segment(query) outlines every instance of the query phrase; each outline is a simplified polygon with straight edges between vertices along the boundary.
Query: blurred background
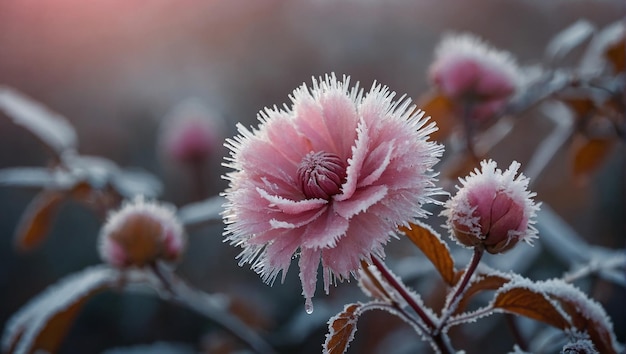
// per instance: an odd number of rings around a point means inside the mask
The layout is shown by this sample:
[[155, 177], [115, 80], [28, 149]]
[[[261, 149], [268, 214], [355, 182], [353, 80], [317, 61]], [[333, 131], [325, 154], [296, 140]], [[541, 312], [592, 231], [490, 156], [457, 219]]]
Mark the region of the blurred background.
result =
[[[156, 175], [165, 183], [162, 199], [181, 206], [195, 200], [191, 175], [184, 167], [163, 157], [158, 148], [159, 123], [178, 103], [192, 96], [201, 100], [226, 121], [226, 137], [235, 134], [235, 122], [256, 126], [256, 113], [264, 107], [289, 103], [288, 95], [297, 86], [325, 73], [347, 74], [367, 88], [375, 80], [415, 99], [428, 90], [427, 71], [436, 44], [445, 32], [471, 31], [499, 48], [511, 51], [522, 65], [540, 64], [546, 44], [555, 33], [582, 17], [602, 28], [626, 15], [624, 1], [552, 1], [486, 0], [474, 1], [268, 0], [154, 1], [96, 0], [25, 0], [0, 2], [0, 84], [15, 88], [68, 118], [78, 132], [80, 153], [105, 157], [124, 167], [138, 167]], [[227, 294], [239, 300], [235, 310], [283, 353], [319, 353], [327, 329], [325, 322], [347, 303], [365, 299], [353, 282], [341, 285], [328, 296], [317, 295], [314, 316], [305, 315], [296, 265], [290, 269], [285, 284], [268, 287], [249, 267], [239, 268], [234, 258], [239, 250], [222, 242], [221, 225], [207, 225], [190, 231], [190, 248], [177, 273], [202, 290]], [[102, 221], [85, 207], [70, 202], [63, 206], [44, 245], [30, 253], [20, 253], [13, 248], [13, 237], [19, 218], [37, 191], [2, 187], [0, 193], [0, 325], [36, 294], [61, 277], [100, 262], [94, 244]], [[100, 352], [108, 348], [149, 343], [160, 340], [185, 343], [193, 347], [226, 352], [237, 343], [224, 332], [196, 314], [148, 296], [106, 293], [90, 301], [62, 346], [61, 353]], [[588, 185], [580, 186], [547, 176], [536, 187], [537, 199], [547, 203], [590, 243], [613, 248], [625, 247], [624, 153], [622, 145]], [[349, 352], [401, 352], [406, 340], [418, 341], [418, 337], [400, 336], [411, 329], [387, 314], [365, 314]], [[0, 168], [19, 166], [45, 166], [48, 154], [33, 136], [0, 115]], [[221, 161], [227, 151], [222, 147], [210, 161], [205, 187], [211, 196], [226, 188]], [[606, 299], [621, 342], [625, 336], [624, 289]], [[499, 153], [523, 160], [533, 149], [533, 129], [518, 135], [516, 148]], [[418, 249], [406, 250], [405, 240], [393, 240], [388, 250], [390, 260], [419, 255]], [[510, 337], [492, 342], [493, 354], [510, 350]], [[393, 335], [373, 336], [381, 328], [399, 328]]]

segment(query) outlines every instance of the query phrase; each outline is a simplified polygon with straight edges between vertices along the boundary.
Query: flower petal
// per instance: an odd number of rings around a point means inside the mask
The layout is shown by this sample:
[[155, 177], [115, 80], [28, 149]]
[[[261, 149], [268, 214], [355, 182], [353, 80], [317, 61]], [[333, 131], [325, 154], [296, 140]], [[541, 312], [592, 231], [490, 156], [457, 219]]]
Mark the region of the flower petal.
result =
[[354, 215], [366, 211], [371, 206], [383, 199], [387, 194], [387, 187], [383, 185], [379, 186], [371, 186], [357, 190], [349, 200], [335, 202], [333, 205], [333, 210], [345, 219], [350, 220]]
[[302, 238], [304, 248], [317, 248], [334, 247], [337, 240], [346, 233], [349, 225], [349, 221], [328, 208], [325, 213], [318, 218], [307, 225]]
[[317, 273], [320, 261], [320, 257], [321, 251], [313, 249], [302, 249], [301, 251], [299, 263], [300, 271], [299, 275], [301, 280], [303, 291], [302, 293], [308, 304], [314, 295], [317, 281]]
[[276, 207], [285, 213], [290, 214], [297, 214], [315, 209], [318, 209], [328, 203], [328, 201], [323, 199], [306, 199], [297, 201], [291, 200], [275, 195], [271, 195], [263, 189], [257, 187], [256, 189], [259, 194], [270, 203], [269, 207]]
[[391, 141], [384, 143], [374, 149], [368, 156], [363, 166], [362, 175], [367, 175], [358, 182], [357, 187], [367, 186], [377, 181], [385, 171], [389, 165], [394, 148], [395, 141]]
[[362, 119], [357, 126], [357, 139], [354, 146], [352, 148], [352, 157], [348, 160], [347, 177], [346, 181], [342, 186], [342, 193], [335, 196], [334, 199], [340, 201], [351, 198], [355, 191], [357, 186], [363, 164], [369, 152], [369, 142], [368, 129]]

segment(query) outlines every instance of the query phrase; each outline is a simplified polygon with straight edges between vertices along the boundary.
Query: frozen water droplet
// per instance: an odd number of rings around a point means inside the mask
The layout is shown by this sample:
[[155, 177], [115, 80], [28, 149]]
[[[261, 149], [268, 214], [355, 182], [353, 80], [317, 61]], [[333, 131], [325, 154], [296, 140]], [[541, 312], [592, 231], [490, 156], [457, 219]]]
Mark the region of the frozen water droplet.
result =
[[307, 314], [312, 314], [313, 312], [313, 304], [311, 299], [306, 299], [305, 304], [305, 310]]

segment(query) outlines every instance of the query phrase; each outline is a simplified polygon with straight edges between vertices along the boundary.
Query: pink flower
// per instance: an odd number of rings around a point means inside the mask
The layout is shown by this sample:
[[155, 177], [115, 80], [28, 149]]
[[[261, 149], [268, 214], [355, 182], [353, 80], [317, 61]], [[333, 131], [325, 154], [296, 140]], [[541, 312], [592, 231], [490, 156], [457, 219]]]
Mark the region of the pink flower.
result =
[[444, 96], [449, 98], [458, 104], [460, 110], [471, 106], [470, 117], [477, 120], [488, 119], [504, 107], [507, 101], [516, 91], [521, 82], [521, 75], [513, 57], [507, 52], [495, 50], [478, 38], [469, 34], [463, 34], [445, 37], [436, 49], [434, 61], [429, 69], [430, 79]]
[[308, 312], [312, 311], [311, 299], [315, 292], [318, 268], [321, 261], [326, 294], [330, 284], [356, 275], [361, 260], [369, 260], [372, 254], [384, 256], [383, 247], [397, 227], [427, 214], [421, 207], [439, 190], [434, 187], [431, 168], [440, 158], [443, 147], [427, 140], [430, 133], [436, 130], [434, 123], [428, 124], [421, 111], [416, 113], [408, 100], [391, 101], [396, 94], [376, 82], [366, 94], [356, 86], [349, 89], [349, 78], [338, 81], [334, 74], [314, 82], [310, 89], [304, 84], [292, 92], [292, 107], [266, 109], [259, 114], [260, 126], [252, 131], [238, 124], [240, 135], [226, 141], [231, 153], [225, 165], [234, 170], [224, 177], [231, 182], [225, 193], [227, 200], [224, 216], [227, 240], [244, 249], [239, 256], [241, 264], [250, 263], [266, 282], [273, 283], [281, 270], [283, 281], [294, 255], [299, 256], [300, 277]]
[[161, 148], [167, 158], [184, 163], [194, 163], [203, 162], [209, 159], [217, 149], [221, 147], [223, 140], [225, 128], [221, 117], [214, 112], [211, 112], [201, 101], [193, 99], [189, 99], [176, 106], [164, 119], [161, 126], [160, 142]]
[[460, 179], [462, 186], [454, 197], [447, 201], [442, 215], [447, 216], [447, 226], [459, 244], [469, 247], [481, 245], [490, 253], [501, 253], [513, 248], [521, 239], [530, 244], [536, 236], [537, 231], [533, 226], [535, 214], [539, 207], [531, 198], [537, 194], [527, 191], [529, 180], [522, 174], [516, 177], [520, 164], [514, 161], [507, 170], [503, 172], [496, 168], [496, 163], [490, 160], [481, 162], [481, 171], [476, 170], [464, 179]]
[[142, 197], [137, 197], [131, 202], [125, 203], [121, 209], [110, 214], [100, 233], [99, 242], [99, 251], [103, 261], [120, 268], [131, 266], [144, 266], [158, 260], [175, 261], [181, 256], [186, 244], [186, 239], [182, 226], [176, 217], [173, 208], [154, 202], [145, 201]]

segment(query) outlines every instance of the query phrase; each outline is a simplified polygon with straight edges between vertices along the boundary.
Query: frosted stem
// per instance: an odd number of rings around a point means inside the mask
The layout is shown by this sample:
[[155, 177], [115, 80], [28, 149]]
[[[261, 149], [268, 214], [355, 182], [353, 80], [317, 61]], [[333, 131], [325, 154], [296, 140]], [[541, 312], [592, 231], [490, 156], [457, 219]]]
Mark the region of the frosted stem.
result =
[[435, 328], [434, 320], [425, 312], [413, 297], [408, 291], [405, 286], [398, 281], [390, 272], [387, 268], [385, 264], [377, 257], [373, 255], [372, 260], [373, 264], [377, 267], [381, 274], [385, 279], [393, 288], [397, 290], [400, 295], [430, 329]]
[[165, 274], [162, 268], [156, 265], [152, 269], [157, 277], [161, 286], [165, 288], [169, 296], [164, 299], [186, 307], [206, 317], [226, 329], [246, 344], [257, 353], [262, 354], [272, 354], [276, 353], [274, 349], [251, 329], [237, 318], [228, 312], [224, 310], [224, 303], [215, 296], [200, 291], [191, 287], [171, 273]]
[[435, 329], [435, 334], [439, 334], [445, 326], [447, 321], [454, 312], [467, 286], [481, 259], [485, 249], [479, 245], [474, 247], [474, 252], [472, 258], [465, 271], [461, 280], [454, 293], [443, 312], [442, 318], [440, 320], [439, 326]]

